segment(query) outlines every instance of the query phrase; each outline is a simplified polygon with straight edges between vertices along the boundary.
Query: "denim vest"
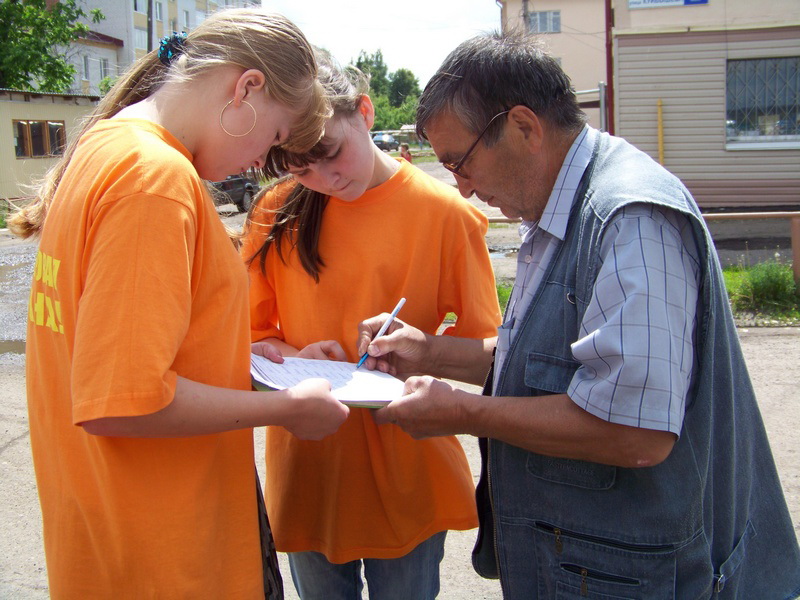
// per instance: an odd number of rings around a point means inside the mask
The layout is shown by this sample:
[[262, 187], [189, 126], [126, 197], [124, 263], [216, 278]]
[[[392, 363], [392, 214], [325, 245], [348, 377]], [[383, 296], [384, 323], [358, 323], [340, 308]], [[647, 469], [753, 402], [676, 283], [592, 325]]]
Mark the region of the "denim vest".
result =
[[[794, 598], [800, 591], [800, 552], [735, 329], [713, 243], [694, 200], [680, 181], [625, 141], [601, 133], [577, 193], [566, 235], [523, 319], [498, 378], [498, 396], [535, 396], [565, 393], [579, 364], [570, 353], [597, 277], [600, 240], [611, 217], [625, 205], [642, 202], [658, 204], [685, 213], [692, 224], [700, 254], [701, 284], [697, 318], [693, 383], [687, 399], [682, 433], [666, 461], [652, 468], [625, 468], [536, 454], [494, 439], [481, 439], [482, 471], [477, 493], [481, 525], [473, 556], [473, 567], [484, 577], [500, 577], [505, 598], [749, 598]], [[484, 393], [491, 393], [492, 373]]]

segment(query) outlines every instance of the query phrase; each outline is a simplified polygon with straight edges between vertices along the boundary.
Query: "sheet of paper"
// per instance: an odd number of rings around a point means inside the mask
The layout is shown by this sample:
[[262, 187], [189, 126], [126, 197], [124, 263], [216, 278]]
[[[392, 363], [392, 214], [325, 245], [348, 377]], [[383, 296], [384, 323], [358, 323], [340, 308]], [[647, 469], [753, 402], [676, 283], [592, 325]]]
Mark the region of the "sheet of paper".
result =
[[335, 361], [303, 359], [287, 357], [282, 364], [274, 363], [256, 354], [251, 354], [251, 375], [256, 383], [275, 389], [284, 389], [309, 378], [324, 378], [331, 383], [333, 396], [348, 405], [358, 407], [378, 408], [401, 396], [404, 388], [403, 381], [384, 373], [369, 370], [364, 367], [357, 369], [355, 363]]

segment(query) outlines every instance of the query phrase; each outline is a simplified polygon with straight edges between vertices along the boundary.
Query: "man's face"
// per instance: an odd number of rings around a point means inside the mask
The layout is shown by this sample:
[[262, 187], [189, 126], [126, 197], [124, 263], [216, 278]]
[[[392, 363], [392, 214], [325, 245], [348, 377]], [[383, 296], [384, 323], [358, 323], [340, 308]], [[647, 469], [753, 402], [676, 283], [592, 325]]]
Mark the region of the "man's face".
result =
[[[523, 132], [516, 127], [513, 121], [513, 113], [499, 118], [504, 121], [500, 139], [489, 148], [481, 140], [463, 165], [461, 172], [463, 176], [453, 174], [462, 197], [468, 198], [474, 195], [490, 206], [499, 208], [503, 215], [509, 218], [522, 218], [529, 221], [536, 221], [541, 215], [550, 192], [542, 178], [537, 167], [539, 157], [533, 153], [525, 143]], [[478, 135], [471, 132], [451, 112], [442, 112], [425, 128], [429, 141], [440, 162], [459, 162]]]

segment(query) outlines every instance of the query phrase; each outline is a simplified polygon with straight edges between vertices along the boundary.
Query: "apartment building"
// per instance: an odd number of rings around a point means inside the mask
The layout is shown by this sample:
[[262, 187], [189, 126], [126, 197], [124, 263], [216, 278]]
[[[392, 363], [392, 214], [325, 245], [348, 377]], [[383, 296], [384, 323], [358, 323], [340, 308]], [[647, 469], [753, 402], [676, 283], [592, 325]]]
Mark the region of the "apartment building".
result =
[[259, 0], [91, 0], [86, 5], [91, 8], [99, 8], [106, 18], [99, 23], [88, 23], [92, 31], [88, 36], [74, 43], [68, 53], [68, 58], [76, 68], [76, 78], [70, 92], [83, 94], [100, 94], [99, 82], [106, 77], [116, 77], [138, 58], [157, 46], [162, 37], [173, 31], [190, 31], [205, 19], [207, 15], [225, 8], [262, 5]]

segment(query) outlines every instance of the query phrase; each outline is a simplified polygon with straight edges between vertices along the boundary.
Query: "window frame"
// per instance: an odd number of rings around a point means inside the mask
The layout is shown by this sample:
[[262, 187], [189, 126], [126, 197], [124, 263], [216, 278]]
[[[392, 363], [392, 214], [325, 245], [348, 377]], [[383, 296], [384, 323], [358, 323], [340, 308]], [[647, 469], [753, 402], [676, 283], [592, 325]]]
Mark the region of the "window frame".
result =
[[[533, 11], [528, 13], [528, 17], [527, 28], [530, 33], [543, 34], [550, 34], [561, 33], [561, 10], [549, 10], [547, 11]], [[545, 29], [540, 28], [544, 22]], [[536, 28], [533, 27], [535, 21]], [[554, 27], [554, 21], [556, 24]]]
[[[31, 159], [52, 158], [63, 155], [66, 144], [66, 134], [65, 121], [53, 119], [12, 119], [13, 138], [15, 142], [15, 158], [20, 159]], [[38, 135], [34, 136], [31, 129], [31, 124], [36, 124], [42, 129]], [[34, 155], [34, 144], [41, 146], [43, 153]], [[41, 142], [35, 143], [35, 138], [41, 137]], [[19, 127], [23, 127], [21, 137]], [[22, 138], [22, 145], [18, 142]], [[22, 153], [18, 152], [21, 146]]]
[[[800, 150], [800, 56], [784, 56], [727, 59], [726, 64], [725, 99], [725, 150]], [[788, 126], [795, 132], [784, 134], [774, 131], [783, 121], [789, 121]], [[787, 106], [780, 107], [778, 98], [787, 98]], [[793, 106], [788, 98], [795, 98]], [[781, 61], [787, 61], [783, 68]], [[794, 116], [794, 126], [790, 124]], [[768, 73], [770, 69], [775, 73]]]

